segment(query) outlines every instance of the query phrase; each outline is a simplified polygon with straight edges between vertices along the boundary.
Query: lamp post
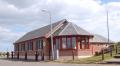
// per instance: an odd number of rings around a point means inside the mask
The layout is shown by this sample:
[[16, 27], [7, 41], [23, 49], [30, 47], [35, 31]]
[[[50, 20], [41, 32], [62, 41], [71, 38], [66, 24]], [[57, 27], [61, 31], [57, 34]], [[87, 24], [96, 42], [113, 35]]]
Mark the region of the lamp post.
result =
[[52, 25], [51, 16], [51, 12], [46, 10], [42, 10], [42, 12], [44, 12], [48, 14], [49, 15], [50, 27], [51, 40], [51, 48], [52, 56], [52, 60], [54, 60], [54, 53], [53, 44], [53, 40], [52, 29]]
[[[109, 31], [109, 18], [108, 9], [106, 9], [107, 21], [107, 27], [108, 39], [108, 43], [110, 46], [110, 41], [109, 36], [110, 36]], [[112, 49], [111, 45], [109, 48], [110, 52], [110, 56], [112, 57]]]

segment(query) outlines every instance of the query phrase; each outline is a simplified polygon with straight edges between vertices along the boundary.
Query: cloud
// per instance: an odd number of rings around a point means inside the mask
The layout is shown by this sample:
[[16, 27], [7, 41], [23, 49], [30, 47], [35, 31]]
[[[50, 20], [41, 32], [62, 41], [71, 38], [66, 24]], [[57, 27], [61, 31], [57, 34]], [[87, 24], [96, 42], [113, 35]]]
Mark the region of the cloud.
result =
[[12, 32], [11, 30], [3, 27], [0, 27], [0, 42], [13, 42], [15, 38], [16, 40], [18, 36], [21, 36], [18, 34], [23, 34], [19, 32], [17, 33]]
[[0, 28], [0, 51], [6, 51], [8, 48], [10, 52], [13, 48], [13, 41], [14, 43], [17, 38], [18, 40], [18, 36], [19, 37], [25, 33], [19, 32], [16, 33], [7, 28], [1, 27]]
[[2, 0], [10, 4], [12, 4], [19, 8], [26, 8], [32, 6], [32, 5], [37, 3], [39, 0]]
[[120, 37], [119, 35], [120, 31], [119, 32], [120, 26], [120, 6], [120, 2], [110, 2], [105, 4], [105, 3], [103, 4], [101, 0], [64, 0], [18, 0], [0, 0], [0, 37], [1, 40], [0, 41], [1, 44], [6, 44], [10, 46], [8, 47], [11, 47], [13, 42], [18, 38], [19, 38], [24, 34], [30, 31], [43, 26], [49, 24], [49, 17], [47, 13], [45, 13], [41, 12], [42, 9], [46, 9], [51, 12], [52, 16], [52, 22], [58, 21], [62, 19], [68, 19], [68, 21], [73, 22], [78, 25], [92, 33], [95, 33], [100, 34], [106, 37], [107, 37], [106, 19], [106, 10], [105, 12], [106, 7], [108, 7], [109, 13], [109, 17], [110, 35], [110, 39], [114, 40], [115, 41], [119, 41]]

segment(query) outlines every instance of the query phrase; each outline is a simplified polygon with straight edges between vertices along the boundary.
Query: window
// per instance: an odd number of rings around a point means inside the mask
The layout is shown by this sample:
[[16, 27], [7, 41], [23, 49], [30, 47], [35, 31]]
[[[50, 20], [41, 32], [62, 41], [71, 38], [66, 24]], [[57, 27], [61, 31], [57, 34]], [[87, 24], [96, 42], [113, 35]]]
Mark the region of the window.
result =
[[82, 44], [81, 49], [83, 48], [86, 49], [89, 49], [88, 39], [86, 38], [87, 39], [82, 39], [81, 42], [81, 46]]
[[21, 45], [20, 43], [19, 45], [19, 51], [21, 51], [22, 50]]
[[25, 44], [21, 44], [21, 51], [25, 51]]
[[27, 50], [33, 50], [33, 42], [28, 42]]
[[66, 44], [66, 38], [62, 38], [62, 47], [63, 49], [67, 47]]
[[56, 48], [60, 49], [60, 39], [58, 38], [57, 37], [55, 43], [56, 41]]
[[71, 38], [67, 38], [67, 48], [72, 48], [71, 45]]
[[80, 49], [82, 49], [82, 40], [80, 40]]
[[81, 46], [82, 44], [81, 49], [85, 48], [85, 40], [83, 38], [81, 41]]
[[19, 44], [16, 44], [15, 47], [15, 51], [19, 51]]
[[72, 37], [72, 48], [76, 48], [76, 37]]
[[90, 39], [86, 38], [86, 44], [85, 42], [86, 47], [85, 45], [86, 49], [89, 49], [89, 40]]
[[36, 50], [41, 49], [43, 49], [43, 40], [38, 39], [37, 41], [36, 39]]

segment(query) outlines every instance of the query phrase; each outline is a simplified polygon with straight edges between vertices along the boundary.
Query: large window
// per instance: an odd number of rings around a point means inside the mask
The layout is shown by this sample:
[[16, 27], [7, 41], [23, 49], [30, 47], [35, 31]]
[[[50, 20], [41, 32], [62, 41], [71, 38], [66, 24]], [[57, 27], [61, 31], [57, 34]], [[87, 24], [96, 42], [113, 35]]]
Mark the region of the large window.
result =
[[67, 38], [67, 48], [72, 48], [71, 43], [71, 38]]
[[25, 44], [21, 44], [21, 51], [25, 51]]
[[89, 40], [90, 39], [86, 38], [86, 41], [85, 46], [86, 44], [85, 48], [88, 49], [89, 49]]
[[82, 44], [81, 49], [85, 48], [85, 40], [83, 38], [81, 41], [81, 46]]
[[31, 41], [32, 42], [28, 42], [27, 50], [33, 50], [33, 42]]
[[64, 50], [67, 46], [66, 45], [66, 38], [62, 38], [62, 47]]
[[72, 37], [72, 48], [76, 48], [76, 37]]
[[36, 41], [36, 50], [41, 49], [43, 49], [43, 40], [39, 39], [37, 40]]
[[[60, 38], [56, 38], [55, 40], [56, 48], [61, 49], [75, 49], [76, 47], [76, 37], [64, 37]], [[61, 44], [62, 44], [62, 45], [61, 46]]]
[[88, 39], [84, 39], [81, 41], [82, 47], [81, 45], [81, 49], [84, 48], [85, 49], [89, 49]]
[[60, 49], [60, 39], [58, 38], [57, 37], [55, 43], [56, 41], [56, 48], [59, 49]]
[[19, 51], [19, 44], [15, 44], [15, 48], [14, 46], [15, 50], [15, 51]]

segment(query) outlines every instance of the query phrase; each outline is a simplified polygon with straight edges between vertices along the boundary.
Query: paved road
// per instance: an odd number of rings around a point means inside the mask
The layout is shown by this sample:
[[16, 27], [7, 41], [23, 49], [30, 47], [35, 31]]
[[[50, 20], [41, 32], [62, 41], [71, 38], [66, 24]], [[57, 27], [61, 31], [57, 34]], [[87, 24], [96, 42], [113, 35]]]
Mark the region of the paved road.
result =
[[4, 60], [1, 59], [0, 62], [0, 66], [120, 66], [120, 65], [108, 64], [110, 65], [106, 64], [63, 64], [55, 63], [41, 62], [30, 62], [18, 61]]

